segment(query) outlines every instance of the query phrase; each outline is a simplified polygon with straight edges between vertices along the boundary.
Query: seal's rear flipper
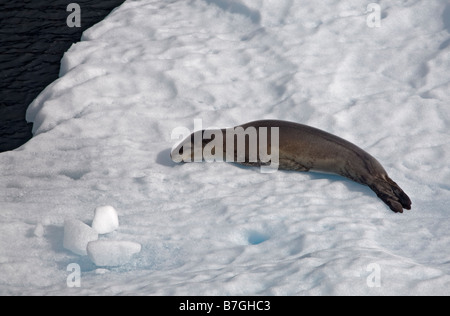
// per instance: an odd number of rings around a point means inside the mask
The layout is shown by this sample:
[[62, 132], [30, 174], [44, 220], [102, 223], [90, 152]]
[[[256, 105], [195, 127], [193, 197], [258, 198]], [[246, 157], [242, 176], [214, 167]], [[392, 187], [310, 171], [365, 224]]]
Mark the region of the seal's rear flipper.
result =
[[403, 213], [403, 208], [410, 210], [412, 202], [406, 193], [391, 179], [386, 175], [385, 178], [379, 178], [373, 183], [368, 186], [377, 194], [377, 196], [391, 208], [391, 210], [397, 213]]

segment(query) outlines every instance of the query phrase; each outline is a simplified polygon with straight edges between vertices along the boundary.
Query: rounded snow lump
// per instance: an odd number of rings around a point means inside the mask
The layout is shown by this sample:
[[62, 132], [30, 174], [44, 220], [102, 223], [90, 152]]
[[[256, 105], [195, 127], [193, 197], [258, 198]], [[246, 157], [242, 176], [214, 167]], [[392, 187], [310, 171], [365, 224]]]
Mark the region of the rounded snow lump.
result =
[[94, 219], [92, 223], [92, 228], [96, 230], [100, 234], [104, 234], [111, 233], [119, 227], [119, 222], [118, 215], [114, 207], [110, 206], [100, 206], [95, 209]]
[[73, 219], [65, 220], [64, 225], [64, 236], [63, 247], [77, 254], [82, 255], [87, 255], [87, 244], [90, 242], [98, 239], [98, 235], [97, 231], [93, 229], [88, 225], [79, 220]]
[[88, 242], [87, 248], [87, 252], [89, 257], [95, 265], [100, 266], [119, 266], [124, 264], [130, 261], [133, 255], [141, 251], [141, 244], [129, 241], [122, 241], [100, 240]]

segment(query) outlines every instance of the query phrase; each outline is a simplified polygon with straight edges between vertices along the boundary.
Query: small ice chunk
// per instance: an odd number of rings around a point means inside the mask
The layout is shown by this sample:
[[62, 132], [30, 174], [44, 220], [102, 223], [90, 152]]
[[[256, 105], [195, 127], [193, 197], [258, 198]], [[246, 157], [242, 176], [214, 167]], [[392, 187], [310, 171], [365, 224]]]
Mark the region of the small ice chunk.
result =
[[110, 206], [103, 206], [95, 208], [95, 212], [94, 217], [92, 224], [92, 228], [96, 230], [100, 234], [104, 234], [111, 233], [119, 227], [119, 222], [118, 215], [114, 207]]
[[103, 268], [97, 268], [95, 271], [96, 274], [105, 274], [110, 272], [110, 270]]
[[129, 241], [122, 241], [100, 240], [88, 242], [87, 251], [89, 258], [93, 261], [95, 265], [100, 266], [119, 266], [124, 264], [130, 261], [133, 255], [141, 251], [141, 244]]
[[43, 225], [40, 223], [38, 223], [35, 228], [34, 233], [35, 236], [38, 237], [43, 237], [43, 236], [45, 232]]
[[88, 225], [84, 223], [79, 220], [73, 219], [65, 220], [64, 227], [64, 236], [63, 247], [77, 254], [82, 255], [87, 255], [87, 244], [91, 241], [98, 240], [98, 233]]

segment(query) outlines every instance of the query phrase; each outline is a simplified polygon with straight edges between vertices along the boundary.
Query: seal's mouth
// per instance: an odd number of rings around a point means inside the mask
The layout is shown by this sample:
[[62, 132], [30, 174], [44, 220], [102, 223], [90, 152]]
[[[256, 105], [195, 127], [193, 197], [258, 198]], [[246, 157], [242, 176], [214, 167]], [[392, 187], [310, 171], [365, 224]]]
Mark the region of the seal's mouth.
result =
[[177, 151], [177, 148], [173, 149], [170, 153], [170, 158], [173, 159], [175, 155], [179, 155], [182, 156], [184, 152], [183, 147], [179, 148]]
[[186, 157], [186, 154], [188, 154], [188, 152], [184, 147], [184, 142], [180, 142], [180, 143], [173, 147], [173, 148], [170, 153], [170, 157], [173, 162], [178, 163], [186, 162], [186, 158], [188, 161], [191, 157], [190, 153], [188, 157]]
[[[176, 148], [177, 149], [176, 147], [175, 149], [171, 150], [170, 153], [170, 157], [172, 161], [177, 162], [179, 162], [174, 160], [175, 155], [177, 152]], [[183, 153], [183, 147], [182, 147], [178, 149], [178, 155], [182, 155]]]

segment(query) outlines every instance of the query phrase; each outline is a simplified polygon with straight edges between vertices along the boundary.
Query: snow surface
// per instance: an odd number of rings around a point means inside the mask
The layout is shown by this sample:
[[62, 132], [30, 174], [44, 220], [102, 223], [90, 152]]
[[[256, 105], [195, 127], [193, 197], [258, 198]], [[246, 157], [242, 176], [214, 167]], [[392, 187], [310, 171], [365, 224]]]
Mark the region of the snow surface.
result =
[[[192, 0], [154, 1], [128, 1], [84, 34], [81, 42], [74, 44], [61, 60], [60, 78], [46, 88], [28, 108], [27, 118], [34, 123], [34, 138], [18, 150], [0, 154], [0, 294], [71, 295], [75, 294], [204, 295], [385, 295], [450, 294], [450, 105], [450, 5], [447, 0], [380, 0], [381, 27], [367, 27], [369, 1]], [[168, 155], [176, 141], [170, 135], [176, 127], [194, 128], [194, 119], [201, 119], [204, 127], [225, 127], [265, 118], [285, 119], [318, 127], [353, 142], [377, 158], [413, 201], [412, 211], [396, 215], [368, 188], [337, 176], [294, 172], [259, 173], [259, 169], [237, 167], [226, 163], [173, 164]], [[130, 263], [101, 271], [86, 257], [77, 256], [63, 248], [63, 229], [65, 218], [76, 218], [88, 223], [97, 205], [113, 205], [120, 215], [121, 227], [115, 232], [121, 239], [142, 244], [142, 250]], [[68, 266], [73, 262], [81, 267], [80, 287], [68, 287]]]

